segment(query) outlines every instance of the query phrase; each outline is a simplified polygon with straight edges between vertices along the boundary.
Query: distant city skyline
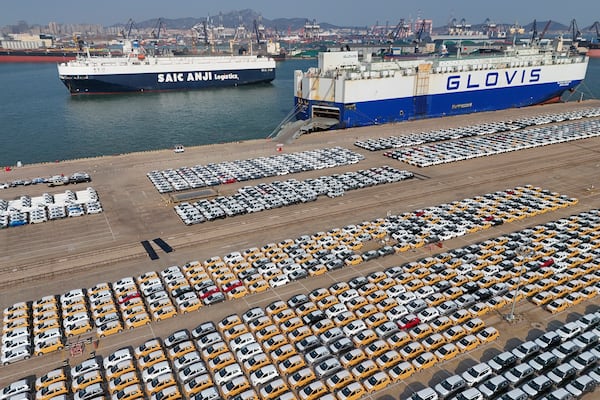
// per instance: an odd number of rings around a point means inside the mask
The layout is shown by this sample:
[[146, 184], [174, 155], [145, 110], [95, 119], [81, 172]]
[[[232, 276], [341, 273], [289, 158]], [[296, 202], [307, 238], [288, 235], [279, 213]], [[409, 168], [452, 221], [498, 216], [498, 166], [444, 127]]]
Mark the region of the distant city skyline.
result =
[[579, 0], [576, 4], [558, 0], [529, 0], [525, 1], [507, 0], [490, 2], [477, 0], [430, 1], [425, 3], [413, 3], [395, 0], [373, 0], [362, 2], [342, 0], [325, 1], [315, 0], [305, 0], [295, 3], [278, 0], [223, 0], [216, 2], [193, 0], [173, 0], [167, 3], [162, 0], [109, 0], [76, 2], [72, 0], [18, 0], [0, 8], [0, 26], [13, 25], [22, 20], [31, 25], [46, 25], [50, 22], [80, 24], [99, 24], [107, 26], [126, 22], [129, 18], [140, 21], [162, 17], [172, 19], [189, 17], [200, 18], [250, 8], [270, 20], [281, 18], [304, 18], [322, 23], [328, 23], [339, 26], [372, 26], [378, 21], [380, 25], [396, 25], [401, 18], [408, 20], [420, 17], [433, 20], [435, 26], [444, 26], [454, 17], [459, 21], [463, 18], [470, 24], [483, 23], [487, 17], [494, 22], [526, 25], [536, 19], [540, 21], [553, 20], [567, 25], [575, 17], [580, 28], [588, 27], [600, 18], [600, 8], [595, 0]]

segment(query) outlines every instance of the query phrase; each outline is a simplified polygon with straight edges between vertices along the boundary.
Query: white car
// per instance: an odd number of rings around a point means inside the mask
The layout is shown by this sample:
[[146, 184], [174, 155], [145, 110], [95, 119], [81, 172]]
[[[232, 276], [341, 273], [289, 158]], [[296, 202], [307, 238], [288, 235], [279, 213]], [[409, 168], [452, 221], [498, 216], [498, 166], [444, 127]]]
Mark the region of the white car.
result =
[[168, 361], [163, 361], [155, 364], [148, 368], [143, 370], [142, 375], [142, 380], [147, 383], [151, 381], [158, 376], [167, 373], [172, 373], [171, 368]]
[[105, 370], [117, 364], [122, 361], [131, 360], [133, 356], [129, 348], [124, 348], [116, 351], [111, 354], [107, 357], [104, 358], [103, 362], [103, 366]]
[[277, 276], [273, 278], [268, 281], [269, 285], [273, 288], [282, 286], [288, 284], [290, 281], [288, 276], [283, 274]]
[[3, 365], [7, 365], [11, 363], [25, 359], [29, 359], [31, 355], [31, 349], [29, 345], [26, 345], [21, 347], [10, 349], [12, 350], [3, 351], [0, 359]]
[[279, 373], [275, 366], [271, 365], [267, 365], [262, 367], [258, 370], [251, 374], [250, 377], [251, 385], [255, 387], [259, 386], [279, 377]]

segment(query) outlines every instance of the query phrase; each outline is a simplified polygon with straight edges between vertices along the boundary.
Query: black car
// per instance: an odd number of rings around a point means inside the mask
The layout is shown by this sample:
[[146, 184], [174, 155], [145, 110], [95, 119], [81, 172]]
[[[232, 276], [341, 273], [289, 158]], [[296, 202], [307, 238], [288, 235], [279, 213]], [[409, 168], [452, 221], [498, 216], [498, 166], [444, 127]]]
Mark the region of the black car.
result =
[[362, 254], [362, 257], [364, 261], [367, 261], [381, 257], [377, 250], [371, 250]]
[[69, 178], [69, 183], [78, 183], [91, 182], [91, 178], [90, 178], [89, 174], [88, 174], [84, 172], [73, 173]]
[[307, 314], [302, 317], [303, 322], [307, 325], [309, 325], [325, 318], [326, 318], [326, 316], [324, 312], [320, 310], [316, 310]]
[[357, 276], [348, 281], [349, 286], [353, 289], [357, 289], [365, 285], [369, 282], [367, 278], [363, 276]]

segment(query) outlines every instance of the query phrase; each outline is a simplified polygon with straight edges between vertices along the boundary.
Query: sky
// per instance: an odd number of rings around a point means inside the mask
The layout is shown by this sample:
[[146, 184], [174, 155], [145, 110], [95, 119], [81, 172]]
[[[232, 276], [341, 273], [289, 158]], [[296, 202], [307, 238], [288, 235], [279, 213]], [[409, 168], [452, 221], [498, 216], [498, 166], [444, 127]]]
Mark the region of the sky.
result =
[[597, 0], [578, 0], [576, 4], [563, 0], [430, 0], [425, 3], [396, 0], [369, 0], [365, 1], [349, 0], [303, 0], [299, 1], [279, 0], [222, 0], [218, 1], [196, 0], [24, 0], [1, 0], [0, 5], [0, 26], [11, 25], [23, 20], [30, 24], [46, 25], [50, 22], [100, 24], [106, 26], [126, 22], [130, 18], [137, 21], [159, 18], [206, 17], [237, 10], [251, 9], [261, 14], [265, 19], [288, 18], [305, 18], [339, 26], [372, 26], [378, 21], [383, 26], [387, 21], [392, 27], [402, 18], [409, 20], [421, 17], [433, 20], [435, 26], [445, 26], [452, 18], [463, 19], [472, 24], [482, 23], [486, 18], [498, 23], [518, 23], [525, 25], [536, 19], [540, 21], [552, 20], [568, 25], [571, 19], [575, 18], [580, 28], [590, 26], [596, 19], [600, 19], [600, 6]]

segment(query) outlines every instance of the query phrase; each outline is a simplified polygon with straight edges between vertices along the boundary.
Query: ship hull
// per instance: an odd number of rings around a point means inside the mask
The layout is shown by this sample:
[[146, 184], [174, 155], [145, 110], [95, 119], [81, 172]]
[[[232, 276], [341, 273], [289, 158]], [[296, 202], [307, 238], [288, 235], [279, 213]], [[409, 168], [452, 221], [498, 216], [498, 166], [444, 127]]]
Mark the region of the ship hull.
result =
[[591, 58], [600, 58], [600, 47], [590, 47], [587, 52], [586, 55]]
[[0, 54], [0, 63], [56, 63], [63, 62], [76, 59], [76, 55], [43, 55], [25, 54], [27, 55]]
[[[524, 57], [494, 57], [460, 59], [418, 60], [399, 62], [383, 62], [368, 64], [359, 64], [349, 55], [322, 54], [319, 69], [295, 72], [295, 101], [296, 119], [309, 120], [316, 118], [328, 118], [333, 129], [376, 125], [417, 119], [448, 116], [528, 106], [557, 101], [564, 92], [574, 90], [585, 77], [588, 61], [587, 57], [559, 58], [531, 55]], [[350, 69], [342, 70], [337, 65], [358, 65]]]
[[295, 97], [296, 107], [301, 110], [297, 115], [298, 119], [307, 120], [313, 116], [313, 107], [331, 107], [340, 110], [339, 123], [333, 128], [345, 128], [376, 125], [418, 119], [441, 117], [530, 106], [550, 102], [556, 102], [564, 92], [577, 87], [581, 81], [571, 81], [567, 86], [561, 86], [554, 84], [538, 85], [534, 88], [526, 86], [456, 93], [409, 97], [370, 101], [356, 102], [350, 107], [346, 104], [307, 100]]
[[[60, 77], [62, 81], [72, 95], [85, 94], [105, 94], [118, 93], [196, 90], [211, 88], [218, 88], [270, 82], [275, 78], [274, 71], [248, 70], [240, 71], [212, 71], [201, 73], [208, 79], [195, 79], [198, 73], [197, 71], [191, 71], [175, 74], [176, 79], [165, 79], [165, 73], [126, 74], [109, 74], [84, 77]], [[187, 79], [192, 75], [194, 79]], [[183, 79], [179, 79], [183, 75]]]
[[275, 79], [275, 60], [249, 56], [231, 57], [139, 57], [104, 58], [100, 57], [83, 58], [58, 65], [59, 78], [72, 95], [176, 91], [229, 87], [270, 82]]

